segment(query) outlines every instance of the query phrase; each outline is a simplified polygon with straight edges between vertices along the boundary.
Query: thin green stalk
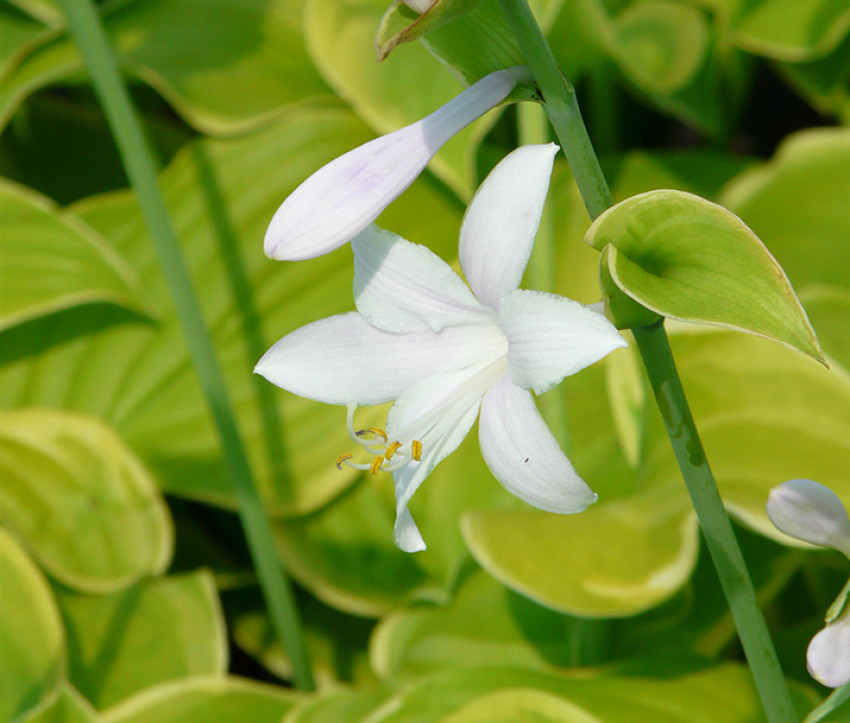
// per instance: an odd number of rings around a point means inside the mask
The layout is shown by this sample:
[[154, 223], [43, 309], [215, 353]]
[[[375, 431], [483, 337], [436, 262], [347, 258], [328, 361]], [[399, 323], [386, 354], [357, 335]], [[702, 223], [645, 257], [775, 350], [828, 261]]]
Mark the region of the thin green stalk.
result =
[[315, 687], [301, 632], [298, 613], [289, 581], [276, 553], [273, 535], [254, 481], [250, 467], [238, 430], [229, 398], [177, 239], [174, 234], [165, 204], [157, 186], [155, 165], [98, 15], [90, 0], [63, 0], [70, 30], [85, 59], [94, 88], [102, 104], [120, 153], [126, 173], [137, 196], [145, 222], [158, 255], [198, 377], [217, 428], [237, 499], [239, 513], [273, 626], [292, 662], [296, 686], [312, 691]]
[[614, 203], [583, 121], [573, 87], [562, 74], [549, 46], [542, 33], [526, 0], [499, 0], [503, 11], [531, 70], [544, 99], [544, 107], [567, 159], [591, 219], [595, 218]]
[[720, 497], [682, 387], [663, 325], [660, 321], [651, 326], [637, 328], [632, 331], [643, 360], [676, 457], [681, 469], [711, 556], [719, 577], [769, 720], [793, 722], [797, 720], [783, 675], [763, 617], [757, 605], [755, 591], [733, 529]]
[[[784, 677], [763, 617], [759, 609], [754, 589], [727, 514], [720, 498], [681, 385], [663, 324], [633, 330], [678, 462], [719, 576], [768, 720], [772, 723], [793, 723], [796, 717]], [[526, 0], [500, 0], [503, 11], [542, 93], [547, 113], [557, 134], [591, 218], [595, 218], [613, 203], [609, 190], [581, 117], [573, 88], [563, 76]]]

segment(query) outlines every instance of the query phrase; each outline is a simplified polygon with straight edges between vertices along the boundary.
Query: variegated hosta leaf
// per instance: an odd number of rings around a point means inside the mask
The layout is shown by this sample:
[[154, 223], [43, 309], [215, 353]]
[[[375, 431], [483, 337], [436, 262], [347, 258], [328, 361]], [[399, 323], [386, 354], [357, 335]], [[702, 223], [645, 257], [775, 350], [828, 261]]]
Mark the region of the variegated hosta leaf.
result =
[[3, 241], [0, 245], [0, 331], [16, 324], [78, 305], [96, 302], [113, 303], [139, 311], [142, 306], [138, 282], [125, 262], [93, 231], [69, 218], [61, 218], [48, 199], [19, 186], [0, 180], [0, 225], [3, 229]]
[[45, 570], [68, 586], [92, 592], [103, 592], [124, 587], [144, 576], [161, 573], [171, 560], [173, 541], [172, 523], [164, 500], [149, 472], [113, 430], [95, 418], [55, 409], [28, 408], [0, 411], [0, 517], [24, 538]]
[[65, 636], [56, 602], [44, 576], [10, 534], [0, 527], [0, 720], [9, 721], [15, 720], [47, 699], [56, 689], [66, 670]]
[[226, 670], [228, 657], [226, 633], [218, 596], [212, 577], [207, 571], [191, 574], [156, 578], [118, 592], [105, 595], [84, 595], [59, 590], [58, 600], [68, 632], [69, 646], [69, 680], [82, 694], [99, 708], [113, 705], [139, 691], [167, 681], [210, 675], [222, 675]]
[[224, 676], [212, 678], [194, 678], [151, 687], [104, 713], [103, 718], [104, 723], [181, 723], [191, 721], [195, 723], [231, 723], [235, 721], [249, 721], [253, 723], [280, 723], [283, 716], [300, 697], [287, 689]]
[[[207, 133], [232, 134], [255, 128], [307, 101], [328, 99], [332, 94], [308, 58], [301, 34], [302, 0], [245, 0], [235, 3], [224, 0], [148, 0], [144, 2], [120, 2], [108, 7], [104, 17], [105, 27], [124, 67], [161, 93], [192, 124]], [[27, 95], [50, 84], [76, 82], [84, 67], [80, 54], [66, 32], [46, 34], [0, 82], [0, 118], [4, 124]], [[40, 0], [18, 0], [35, 4]]]

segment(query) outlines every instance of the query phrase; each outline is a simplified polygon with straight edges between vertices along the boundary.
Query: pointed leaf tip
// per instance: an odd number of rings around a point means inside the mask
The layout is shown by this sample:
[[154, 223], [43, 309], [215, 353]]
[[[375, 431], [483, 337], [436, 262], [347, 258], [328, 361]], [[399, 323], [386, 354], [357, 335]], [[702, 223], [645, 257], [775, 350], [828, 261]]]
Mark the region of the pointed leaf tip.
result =
[[719, 325], [772, 339], [798, 350], [825, 365], [825, 358], [807, 316], [783, 270], [758, 237], [734, 214], [722, 207], [692, 194], [673, 190], [657, 190], [635, 196], [610, 208], [592, 224], [585, 237], [587, 243], [601, 251], [610, 245], [618, 251], [607, 256], [607, 272], [614, 284], [628, 296], [652, 312], [678, 320]]

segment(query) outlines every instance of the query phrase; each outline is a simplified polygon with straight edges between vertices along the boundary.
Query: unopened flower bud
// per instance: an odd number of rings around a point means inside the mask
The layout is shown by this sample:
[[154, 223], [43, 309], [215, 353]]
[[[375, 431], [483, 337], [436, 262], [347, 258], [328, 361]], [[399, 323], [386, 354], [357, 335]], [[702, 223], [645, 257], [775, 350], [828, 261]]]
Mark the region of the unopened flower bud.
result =
[[850, 558], [850, 522], [845, 507], [834, 492], [822, 484], [806, 479], [795, 479], [784, 483], [771, 490], [767, 504], [767, 514], [771, 521], [779, 530], [792, 537], [815, 545], [831, 547], [840, 551]]

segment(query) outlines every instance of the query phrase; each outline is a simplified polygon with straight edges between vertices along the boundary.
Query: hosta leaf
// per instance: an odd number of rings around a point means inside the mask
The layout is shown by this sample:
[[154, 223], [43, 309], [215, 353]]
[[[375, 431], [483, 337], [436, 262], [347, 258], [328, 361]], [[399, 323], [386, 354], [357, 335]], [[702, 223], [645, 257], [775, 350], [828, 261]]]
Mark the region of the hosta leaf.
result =
[[171, 558], [174, 537], [167, 507], [149, 473], [113, 430], [94, 418], [52, 409], [0, 410], [0, 517], [24, 538], [42, 565], [55, 577], [69, 586], [95, 593], [122, 588], [143, 576], [163, 572]]
[[65, 638], [61, 619], [50, 589], [42, 574], [8, 532], [0, 528], [0, 720], [14, 720], [36, 706], [54, 692], [59, 683], [65, 667]]
[[[502, 582], [544, 605], [587, 617], [611, 617], [633, 614], [653, 606], [670, 597], [687, 579], [694, 565], [698, 548], [696, 531], [686, 500], [669, 488], [655, 489], [643, 496], [596, 504], [580, 515], [559, 516], [534, 510], [502, 512], [469, 512], [464, 519], [464, 534], [471, 551], [481, 565]], [[623, 544], [611, 544], [613, 534], [622, 536]], [[553, 573], [566, 567], [569, 574]]]
[[447, 606], [418, 606], [394, 612], [380, 621], [371, 640], [370, 659], [375, 670], [380, 676], [412, 678], [438, 668], [454, 667], [460, 659], [467, 665], [514, 665], [528, 669], [548, 669], [553, 665], [567, 668], [574, 663], [572, 655], [575, 643], [572, 634], [572, 620], [559, 613], [538, 605], [504, 587], [480, 569], [476, 569], [464, 578]]
[[[350, 251], [346, 248], [314, 260], [291, 264], [268, 261], [262, 254], [262, 234], [277, 205], [314, 169], [369, 138], [369, 131], [347, 111], [336, 109], [292, 114], [286, 121], [240, 139], [199, 142], [178, 155], [161, 177], [161, 185], [185, 253], [228, 382], [244, 438], [262, 492], [273, 513], [300, 513], [318, 508], [351, 483], [354, 473], [339, 472], [332, 462], [349, 447], [344, 409], [320, 404], [282, 392], [250, 371], [272, 342], [297, 327], [327, 315], [352, 309]], [[128, 192], [92, 198], [71, 210], [115, 245], [138, 275], [156, 323], [121, 323], [77, 339], [66, 339], [63, 327], [34, 323], [17, 333], [6, 349], [30, 349], [33, 356], [0, 369], [0, 406], [52, 406], [73, 409], [100, 417], [114, 426], [149, 467], [167, 491], [230, 506], [234, 504], [228, 471], [221, 461], [218, 439], [195, 377], [174, 312], [134, 197]], [[422, 181], [410, 188], [382, 215], [381, 224], [439, 250], [456, 247], [460, 209], [449, 197]], [[74, 319], [97, 326], [96, 320]]]
[[[539, 710], [544, 699], [552, 707], [551, 697], [562, 702], [561, 712], [577, 707], [585, 716], [584, 721], [646, 723], [715, 723], [719, 720], [729, 723], [747, 723], [761, 716], [761, 706], [749, 672], [745, 667], [729, 663], [711, 668], [700, 669], [683, 661], [671, 663], [663, 673], [656, 661], [643, 667], [639, 664], [595, 674], [584, 671], [575, 676], [528, 671], [520, 668], [475, 667], [458, 667], [419, 679], [391, 698], [367, 719], [372, 723], [435, 723], [446, 720], [465, 721], [464, 717], [451, 719], [467, 706], [473, 711], [493, 705], [493, 694], [501, 693], [511, 699], [519, 690], [531, 692]], [[811, 706], [811, 700], [795, 689], [795, 702], [800, 714]]]
[[670, 93], [688, 84], [705, 62], [709, 47], [709, 29], [704, 15], [699, 10], [672, 0], [640, 0], [631, 4], [616, 17], [616, 39], [613, 50], [623, 71], [639, 86], [656, 93]]
[[46, 23], [53, 24], [58, 24], [62, 22], [64, 16], [57, 0], [10, 0], [11, 4], [15, 5], [32, 16]]
[[[303, 595], [298, 600], [301, 623], [311, 665], [318, 687], [323, 690], [338, 688], [340, 684], [353, 683], [361, 684], [374, 678], [366, 659], [366, 645], [374, 623], [370, 620], [345, 614], [324, 605], [313, 598]], [[269, 670], [282, 679], [291, 680], [293, 671], [290, 659], [283, 651], [267, 614], [261, 609], [254, 608], [234, 616], [234, 621], [231, 627], [234, 641]]]
[[571, 723], [603, 723], [601, 719], [587, 712], [582, 708], [553, 694], [527, 689], [509, 689], [482, 696], [468, 703], [442, 719], [442, 723], [489, 723], [495, 720], [506, 720], [527, 721], [537, 723], [562, 723], [567, 720]]
[[[123, 65], [163, 94], [188, 121], [207, 133], [229, 134], [246, 131], [285, 113], [304, 101], [330, 97], [330, 92], [308, 60], [301, 35], [301, 0], [247, 0], [237, 3], [220, 0], [150, 0], [146, 2], [122, 3], [104, 16], [106, 29]], [[0, 117], [8, 118], [22, 98], [39, 87], [75, 78], [83, 69], [82, 59], [67, 35], [62, 34], [33, 52], [0, 84]]]
[[217, 594], [211, 575], [205, 571], [192, 574], [153, 579], [117, 593], [97, 596], [60, 591], [57, 595], [68, 632], [69, 662], [69, 679], [82, 694], [99, 708], [110, 706], [145, 688], [174, 679], [223, 674], [227, 666], [226, 632]]
[[677, 191], [661, 190], [644, 193], [614, 206], [596, 220], [586, 235], [587, 243], [601, 251], [610, 245], [603, 260], [614, 282], [629, 297], [655, 313], [681, 320], [720, 325], [774, 339], [803, 352], [816, 359], [823, 359], [814, 332], [782, 269], [751, 230], [732, 213], [697, 196]]
[[387, 495], [388, 489], [377, 489], [378, 484], [391, 485], [389, 479], [380, 478], [373, 483], [372, 479], [364, 479], [333, 505], [310, 517], [277, 523], [275, 530], [279, 548], [288, 570], [317, 597], [327, 604], [357, 615], [377, 617], [397, 606], [404, 597], [427, 586], [430, 582], [414, 556], [403, 554], [392, 543], [393, 506]]
[[850, 196], [850, 175], [846, 172], [850, 159], [850, 130], [837, 128], [804, 131], [789, 137], [769, 163], [732, 181], [721, 196], [721, 203], [739, 215], [762, 240], [781, 265], [797, 289], [812, 283], [825, 283], [848, 287], [850, 283], [850, 243], [850, 218], [847, 213], [847, 200]]
[[141, 309], [138, 283], [128, 266], [101, 238], [73, 220], [61, 218], [47, 199], [14, 185], [2, 182], [0, 186], [0, 225], [3, 229], [3, 242], [0, 249], [0, 330], [21, 322], [80, 304], [99, 302], [112, 303], [136, 309]]
[[84, 699], [77, 691], [66, 682], [60, 685], [57, 697], [45, 707], [41, 706], [35, 711], [21, 719], [20, 723], [98, 723], [99, 719], [96, 712], [89, 702]]
[[834, 115], [840, 118], [845, 117], [850, 109], [850, 40], [849, 33], [845, 38], [834, 50], [824, 57], [804, 63], [782, 63], [778, 65], [782, 73], [821, 115]]
[[231, 723], [235, 721], [249, 721], [253, 723], [280, 723], [282, 717], [299, 697], [289, 690], [230, 677], [198, 678], [164, 684], [150, 688], [106, 712], [103, 717], [104, 723], [182, 723], [190, 721], [194, 723]]
[[725, 15], [731, 26], [733, 42], [750, 52], [776, 59], [799, 62], [820, 57], [834, 48], [850, 29], [850, 7], [840, 0], [808, 0], [804, 2], [789, 2], [785, 0], [703, 0], [706, 4]]
[[45, 25], [32, 15], [24, 12], [7, 3], [0, 6], [0, 77], [26, 52], [29, 44], [35, 40], [45, 29]]
[[[765, 505], [769, 489], [787, 479], [803, 477], [815, 479], [833, 488], [841, 498], [850, 499], [850, 482], [844, 472], [850, 460], [850, 376], [838, 364], [828, 371], [796, 354], [758, 338], [715, 332], [673, 335], [671, 342], [695, 418], [724, 502], [737, 517], [764, 536], [787, 542], [766, 518]], [[655, 476], [676, 475], [673, 461], [660, 438], [646, 454], [646, 472]]]
[[377, 708], [389, 695], [389, 691], [384, 689], [355, 688], [327, 694], [300, 703], [291, 709], [284, 718], [283, 723], [361, 723], [366, 720], [369, 713]]

